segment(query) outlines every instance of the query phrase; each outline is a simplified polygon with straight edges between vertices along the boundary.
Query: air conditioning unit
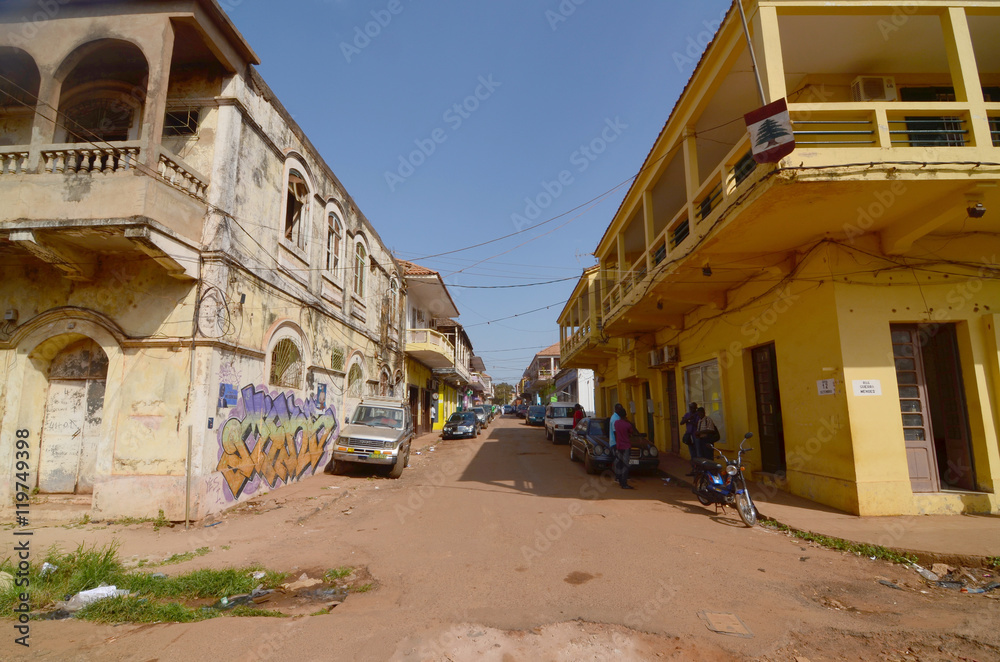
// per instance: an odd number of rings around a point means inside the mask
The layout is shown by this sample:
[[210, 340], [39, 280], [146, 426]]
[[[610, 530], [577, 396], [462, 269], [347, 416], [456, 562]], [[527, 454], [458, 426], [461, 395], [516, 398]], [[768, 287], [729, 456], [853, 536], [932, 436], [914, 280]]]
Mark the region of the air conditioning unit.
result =
[[663, 363], [668, 364], [678, 363], [679, 359], [679, 347], [676, 345], [668, 345], [663, 348]]
[[853, 100], [857, 102], [866, 101], [897, 101], [897, 93], [895, 81], [894, 77], [874, 76], [858, 76], [853, 82], [851, 87]]
[[660, 349], [654, 349], [648, 352], [648, 366], [651, 367], [659, 366], [662, 363], [663, 353]]

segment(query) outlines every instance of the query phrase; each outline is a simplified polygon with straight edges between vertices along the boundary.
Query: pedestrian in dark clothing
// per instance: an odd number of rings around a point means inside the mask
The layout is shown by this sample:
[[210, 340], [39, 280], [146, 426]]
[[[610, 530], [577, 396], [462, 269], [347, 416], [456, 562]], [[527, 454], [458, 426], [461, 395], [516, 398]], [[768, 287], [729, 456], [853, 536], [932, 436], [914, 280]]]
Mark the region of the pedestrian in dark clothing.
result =
[[631, 446], [631, 437], [638, 432], [627, 418], [627, 413], [623, 406], [616, 404], [616, 413], [618, 417], [614, 424], [615, 438], [615, 460], [614, 464], [616, 477], [622, 489], [636, 489], [628, 484], [629, 474], [629, 465]]
[[711, 444], [719, 441], [721, 437], [716, 425], [712, 418], [706, 414], [704, 407], [699, 407], [697, 411], [699, 418], [697, 425], [695, 450], [696, 448], [696, 456], [710, 460], [714, 460], [714, 448]]
[[696, 402], [691, 402], [687, 413], [682, 418], [680, 423], [685, 426], [685, 432], [682, 438], [683, 443], [689, 446], [691, 452], [693, 457], [695, 434], [697, 430], [698, 418], [698, 406]]

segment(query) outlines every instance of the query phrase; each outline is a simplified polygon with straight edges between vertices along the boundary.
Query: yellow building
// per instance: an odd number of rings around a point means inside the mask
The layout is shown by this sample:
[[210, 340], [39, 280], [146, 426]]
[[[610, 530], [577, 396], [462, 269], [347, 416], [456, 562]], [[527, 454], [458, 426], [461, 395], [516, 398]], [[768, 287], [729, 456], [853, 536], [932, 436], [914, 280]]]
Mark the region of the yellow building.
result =
[[743, 115], [762, 105], [739, 12], [734, 5], [706, 51], [595, 252], [599, 264], [585, 272], [560, 317], [563, 367], [590, 367], [598, 372], [598, 409], [606, 415], [614, 401], [626, 404], [661, 449], [681, 452], [678, 418], [691, 400], [705, 406], [725, 434], [720, 448], [734, 450], [747, 430], [755, 434], [748, 467], [764, 498], [778, 488], [852, 513], [872, 515], [998, 511], [1000, 382], [1000, 44], [1000, 7], [997, 3], [926, 1], [880, 3], [748, 0], [744, 4], [765, 102], [787, 99], [796, 141], [795, 151], [776, 164], [755, 164]]
[[[323, 470], [344, 418], [364, 395], [403, 393], [402, 274], [378, 235], [330, 168], [255, 70], [258, 58], [214, 0], [53, 3], [59, 14], [26, 22], [18, 5], [0, 5], [0, 313], [0, 464], [10, 476], [19, 467], [21, 485], [55, 504], [89, 506], [91, 517], [200, 517]], [[15, 483], [0, 480], [0, 512], [14, 504]]]

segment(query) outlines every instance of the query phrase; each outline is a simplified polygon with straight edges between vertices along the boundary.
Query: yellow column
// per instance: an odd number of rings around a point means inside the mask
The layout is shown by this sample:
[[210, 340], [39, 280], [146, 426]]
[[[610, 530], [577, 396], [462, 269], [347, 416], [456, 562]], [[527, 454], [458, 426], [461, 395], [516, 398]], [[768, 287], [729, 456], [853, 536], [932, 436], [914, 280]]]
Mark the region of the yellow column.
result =
[[950, 7], [941, 16], [946, 49], [956, 100], [970, 104], [970, 134], [973, 144], [980, 147], [992, 146], [992, 139], [974, 50], [965, 9], [961, 7]]
[[767, 102], [771, 103], [786, 96], [786, 89], [777, 11], [773, 6], [759, 7], [752, 21], [752, 31], [754, 50]]

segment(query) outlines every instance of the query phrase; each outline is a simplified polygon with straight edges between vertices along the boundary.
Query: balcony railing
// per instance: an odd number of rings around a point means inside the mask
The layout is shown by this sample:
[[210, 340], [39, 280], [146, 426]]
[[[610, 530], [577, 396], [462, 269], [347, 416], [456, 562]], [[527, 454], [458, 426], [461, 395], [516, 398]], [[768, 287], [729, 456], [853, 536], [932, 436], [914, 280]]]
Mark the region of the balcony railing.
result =
[[[66, 174], [100, 176], [132, 172], [141, 169], [142, 143], [138, 141], [116, 141], [99, 146], [87, 143], [44, 145], [40, 147], [16, 146], [0, 147], [0, 176], [28, 174], [68, 175]], [[159, 146], [158, 167], [156, 173], [146, 173], [160, 178], [165, 183], [201, 201], [206, 201], [208, 184], [206, 178], [176, 155]], [[32, 152], [35, 148], [39, 157], [37, 171], [32, 164]]]
[[440, 348], [442, 352], [454, 357], [455, 351], [454, 346], [445, 335], [430, 329], [410, 329], [407, 333], [407, 344], [428, 344]]

